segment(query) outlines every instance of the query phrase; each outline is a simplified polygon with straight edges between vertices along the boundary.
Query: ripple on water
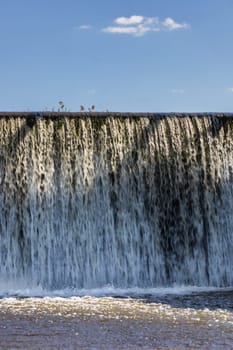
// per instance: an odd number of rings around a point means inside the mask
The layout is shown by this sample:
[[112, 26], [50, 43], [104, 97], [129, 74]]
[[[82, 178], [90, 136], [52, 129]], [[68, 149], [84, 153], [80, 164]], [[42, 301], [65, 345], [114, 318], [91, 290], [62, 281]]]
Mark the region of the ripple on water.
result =
[[203, 293], [194, 293], [187, 295], [151, 295], [143, 298], [139, 296], [129, 297], [118, 297], [106, 296], [102, 297], [88, 296], [58, 297], [4, 298], [0, 300], [0, 334], [1, 342], [6, 349], [22, 349], [26, 350], [45, 349], [74, 349], [78, 348], [87, 349], [187, 349], [233, 349], [233, 316], [232, 309], [228, 306], [232, 297], [232, 291], [215, 291]]

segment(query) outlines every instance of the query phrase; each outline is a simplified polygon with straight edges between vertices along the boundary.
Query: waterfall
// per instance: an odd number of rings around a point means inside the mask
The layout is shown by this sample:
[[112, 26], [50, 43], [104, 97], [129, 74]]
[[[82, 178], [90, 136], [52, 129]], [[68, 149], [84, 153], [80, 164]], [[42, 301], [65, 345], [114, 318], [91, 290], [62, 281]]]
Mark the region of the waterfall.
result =
[[24, 281], [28, 287], [39, 286], [49, 290], [67, 288], [97, 288], [108, 285], [125, 288], [134, 287], [151, 287], [179, 285], [214, 286], [233, 286], [233, 121], [228, 117], [212, 115], [123, 116], [89, 115], [70, 116], [61, 113], [57, 116], [0, 116], [0, 279], [1, 283]]

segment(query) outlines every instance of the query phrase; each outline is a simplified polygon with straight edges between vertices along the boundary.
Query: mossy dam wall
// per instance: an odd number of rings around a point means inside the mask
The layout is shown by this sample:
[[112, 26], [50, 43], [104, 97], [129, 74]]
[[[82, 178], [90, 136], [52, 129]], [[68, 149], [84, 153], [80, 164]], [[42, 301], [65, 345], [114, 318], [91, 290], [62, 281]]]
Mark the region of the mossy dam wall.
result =
[[31, 288], [39, 286], [47, 290], [70, 288], [77, 289], [111, 286], [118, 288], [148, 288], [164, 286], [185, 285], [224, 287], [233, 286], [233, 114], [199, 114], [70, 113], [13, 113], [1, 112], [0, 120], [0, 285]]

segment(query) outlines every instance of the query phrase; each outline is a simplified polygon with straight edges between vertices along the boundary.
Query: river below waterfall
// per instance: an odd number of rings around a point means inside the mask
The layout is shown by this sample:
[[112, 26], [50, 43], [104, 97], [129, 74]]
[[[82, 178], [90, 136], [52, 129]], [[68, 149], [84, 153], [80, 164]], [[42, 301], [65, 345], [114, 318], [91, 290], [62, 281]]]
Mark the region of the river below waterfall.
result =
[[148, 294], [143, 295], [138, 291], [115, 291], [115, 296], [108, 296], [108, 292], [99, 297], [91, 296], [84, 296], [62, 297], [55, 294], [48, 297], [25, 297], [19, 296], [3, 297], [0, 301], [0, 350], [10, 350], [19, 349], [24, 350], [75, 349], [107, 349], [111, 350], [130, 349], [169, 349], [173, 350], [184, 349], [225, 349], [233, 349], [233, 291], [229, 289], [210, 290], [198, 289], [192, 293], [186, 288], [177, 290], [159, 291], [147, 290]]

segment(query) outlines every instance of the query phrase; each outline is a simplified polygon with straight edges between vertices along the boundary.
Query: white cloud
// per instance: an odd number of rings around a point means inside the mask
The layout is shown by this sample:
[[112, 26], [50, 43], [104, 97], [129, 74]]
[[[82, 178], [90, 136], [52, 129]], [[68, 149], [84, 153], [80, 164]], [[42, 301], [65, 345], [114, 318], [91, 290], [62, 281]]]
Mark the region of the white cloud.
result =
[[127, 34], [135, 34], [135, 36], [137, 32], [137, 28], [135, 27], [127, 26], [129, 27], [121, 26], [111, 26], [109, 27], [103, 28], [102, 32], [103, 31], [108, 33], [112, 33]]
[[105, 29], [101, 30], [107, 33], [127, 34], [130, 34], [136, 36], [142, 36], [148, 32], [157, 31], [159, 31], [159, 28], [152, 28], [148, 26], [143, 25], [139, 25], [137, 26], [116, 26], [104, 28]]
[[116, 18], [114, 22], [119, 25], [130, 25], [139, 24], [143, 22], [144, 18], [145, 17], [141, 16], [133, 15], [133, 16], [126, 18], [128, 17], [120, 17]]
[[189, 28], [189, 25], [188, 24], [184, 22], [185, 23], [179, 23], [172, 19], [172, 18], [169, 17], [165, 19], [162, 23], [163, 26], [170, 31], [181, 29], [185, 29]]
[[229, 88], [228, 87], [228, 91], [232, 93], [233, 93], [233, 87]]
[[114, 34], [126, 34], [136, 36], [142, 36], [150, 32], [169, 31], [181, 29], [186, 29], [190, 27], [187, 23], [179, 23], [169, 17], [164, 20], [165, 21], [161, 21], [156, 17], [147, 17], [136, 15], [128, 17], [119, 17], [114, 20], [115, 25], [107, 27], [102, 29], [103, 32]]
[[92, 26], [90, 25], [82, 25], [77, 28], [83, 30], [88, 30], [92, 28]]

